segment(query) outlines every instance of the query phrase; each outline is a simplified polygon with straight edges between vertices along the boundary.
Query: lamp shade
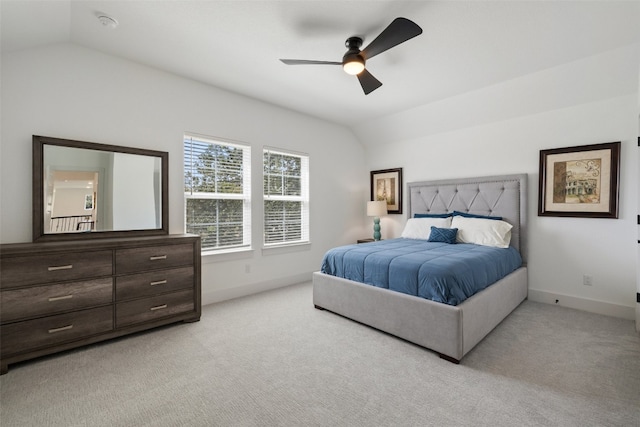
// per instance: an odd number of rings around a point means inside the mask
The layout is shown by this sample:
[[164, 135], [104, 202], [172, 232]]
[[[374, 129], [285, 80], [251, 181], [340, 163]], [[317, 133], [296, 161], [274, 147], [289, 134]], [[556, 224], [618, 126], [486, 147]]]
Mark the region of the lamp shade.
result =
[[359, 74], [363, 71], [365, 67], [364, 63], [362, 59], [358, 57], [354, 57], [343, 64], [343, 68], [346, 73], [351, 75], [355, 75]]
[[383, 200], [384, 201], [371, 201], [367, 202], [367, 216], [378, 217], [387, 214], [387, 202]]

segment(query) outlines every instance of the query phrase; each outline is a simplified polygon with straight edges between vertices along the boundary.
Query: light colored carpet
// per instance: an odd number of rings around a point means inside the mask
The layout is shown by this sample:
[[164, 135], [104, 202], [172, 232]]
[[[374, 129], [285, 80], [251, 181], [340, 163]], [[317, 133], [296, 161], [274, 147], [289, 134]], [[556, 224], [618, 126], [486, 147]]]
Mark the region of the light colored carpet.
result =
[[205, 307], [200, 323], [180, 324], [12, 366], [8, 374], [1, 377], [1, 426], [452, 426], [640, 426], [640, 339], [633, 322], [529, 301], [525, 302], [457, 365], [444, 361], [432, 352], [328, 312], [313, 309], [311, 283], [307, 283]]

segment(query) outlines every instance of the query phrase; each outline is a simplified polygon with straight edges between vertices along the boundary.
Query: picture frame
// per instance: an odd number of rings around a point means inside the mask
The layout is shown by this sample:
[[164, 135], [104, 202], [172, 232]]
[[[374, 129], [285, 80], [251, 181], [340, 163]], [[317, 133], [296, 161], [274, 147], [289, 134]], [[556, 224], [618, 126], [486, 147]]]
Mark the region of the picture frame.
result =
[[93, 210], [94, 206], [94, 198], [93, 194], [86, 194], [84, 200], [84, 210]]
[[392, 169], [377, 170], [370, 172], [370, 179], [371, 201], [387, 200], [387, 212], [390, 214], [402, 214], [402, 168], [394, 168]]
[[538, 216], [598, 218], [618, 218], [619, 177], [620, 169], [620, 142], [605, 143], [552, 149], [540, 150]]

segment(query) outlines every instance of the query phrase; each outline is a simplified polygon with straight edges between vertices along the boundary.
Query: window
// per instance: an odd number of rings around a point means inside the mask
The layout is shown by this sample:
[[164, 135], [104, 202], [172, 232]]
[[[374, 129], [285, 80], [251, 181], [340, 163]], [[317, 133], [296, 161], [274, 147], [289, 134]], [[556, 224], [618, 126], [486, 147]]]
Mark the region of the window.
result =
[[184, 135], [184, 166], [186, 214], [186, 232], [201, 235], [202, 251], [207, 251], [231, 248], [251, 247], [251, 185], [250, 172], [251, 166], [250, 149], [249, 145], [214, 140], [198, 136]]
[[309, 157], [305, 155], [289, 153], [267, 148], [263, 152], [263, 183], [264, 205], [264, 245], [268, 246], [281, 244], [302, 243], [309, 242]]

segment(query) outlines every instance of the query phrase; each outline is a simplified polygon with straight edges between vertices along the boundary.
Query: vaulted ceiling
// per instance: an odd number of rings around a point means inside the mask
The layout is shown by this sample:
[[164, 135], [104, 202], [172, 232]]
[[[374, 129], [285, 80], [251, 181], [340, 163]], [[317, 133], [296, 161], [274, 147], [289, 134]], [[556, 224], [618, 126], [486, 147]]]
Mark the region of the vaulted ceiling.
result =
[[[323, 1], [300, 0], [208, 1], [75, 1], [65, 0], [27, 1], [1, 0], [0, 7], [2, 53], [54, 43], [72, 43], [127, 59], [234, 92], [342, 124], [353, 125], [543, 70], [640, 41], [640, 2], [636, 1]], [[423, 28], [423, 34], [367, 61], [367, 69], [383, 83], [383, 87], [365, 96], [356, 78], [348, 75], [338, 66], [315, 65], [286, 66], [277, 59], [286, 58], [340, 61], [346, 50], [344, 42], [350, 36], [362, 36], [366, 47], [395, 17], [407, 17]], [[98, 19], [98, 15], [108, 15], [119, 22], [116, 28], [105, 27]]]

